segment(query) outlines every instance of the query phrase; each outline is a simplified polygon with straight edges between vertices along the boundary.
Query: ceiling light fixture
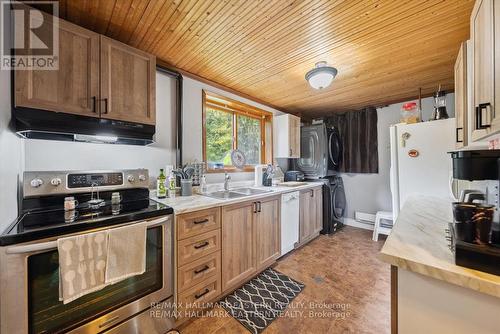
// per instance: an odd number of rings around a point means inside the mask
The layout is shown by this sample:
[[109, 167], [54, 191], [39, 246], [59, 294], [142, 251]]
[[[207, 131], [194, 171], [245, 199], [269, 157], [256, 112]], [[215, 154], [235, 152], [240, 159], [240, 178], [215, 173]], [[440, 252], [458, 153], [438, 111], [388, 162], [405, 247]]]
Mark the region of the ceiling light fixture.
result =
[[328, 87], [331, 83], [337, 74], [337, 69], [333, 67], [327, 65], [326, 61], [320, 61], [315, 64], [315, 68], [311, 70], [306, 73], [305, 78], [309, 83], [312, 88], [317, 89], [322, 89]]

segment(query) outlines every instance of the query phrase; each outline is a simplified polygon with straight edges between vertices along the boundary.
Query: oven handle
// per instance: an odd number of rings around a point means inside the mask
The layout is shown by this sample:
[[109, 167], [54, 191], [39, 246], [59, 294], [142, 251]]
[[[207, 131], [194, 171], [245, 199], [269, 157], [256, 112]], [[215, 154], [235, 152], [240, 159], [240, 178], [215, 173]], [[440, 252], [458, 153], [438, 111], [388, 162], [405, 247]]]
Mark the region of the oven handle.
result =
[[[21, 246], [14, 246], [6, 248], [6, 254], [22, 254], [49, 250], [57, 248], [57, 240], [53, 241], [47, 242], [25, 245]], [[153, 220], [149, 221], [147, 225], [148, 228], [158, 226], [164, 224], [170, 220], [170, 215]], [[121, 227], [126, 226], [125, 224]]]

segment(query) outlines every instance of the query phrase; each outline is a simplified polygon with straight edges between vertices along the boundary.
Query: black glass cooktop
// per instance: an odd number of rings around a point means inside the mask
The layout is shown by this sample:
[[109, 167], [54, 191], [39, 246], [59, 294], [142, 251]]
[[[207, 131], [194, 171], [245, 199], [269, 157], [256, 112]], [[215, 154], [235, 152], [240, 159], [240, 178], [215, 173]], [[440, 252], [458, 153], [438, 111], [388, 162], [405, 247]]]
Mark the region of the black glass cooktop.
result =
[[118, 204], [112, 204], [110, 199], [111, 193], [103, 193], [101, 197], [105, 201], [99, 206], [89, 206], [86, 202], [91, 198], [86, 194], [76, 195], [79, 204], [75, 210], [65, 211], [63, 206], [64, 198], [60, 196], [56, 197], [31, 199], [23, 201], [25, 210], [18, 218], [0, 237], [0, 245], [6, 245], [24, 242], [86, 230], [156, 217], [173, 213], [173, 208], [149, 199], [145, 193], [139, 194], [131, 192], [122, 192], [122, 201]]

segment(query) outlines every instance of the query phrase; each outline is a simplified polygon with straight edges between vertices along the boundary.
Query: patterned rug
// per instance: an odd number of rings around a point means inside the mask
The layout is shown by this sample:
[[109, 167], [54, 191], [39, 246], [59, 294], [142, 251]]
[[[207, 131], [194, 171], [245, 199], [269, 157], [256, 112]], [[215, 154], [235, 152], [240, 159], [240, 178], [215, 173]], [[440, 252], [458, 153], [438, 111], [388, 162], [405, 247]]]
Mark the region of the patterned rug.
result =
[[273, 321], [284, 312], [291, 301], [304, 289], [305, 285], [292, 279], [289, 277], [270, 268], [268, 268], [258, 276], [235, 291], [220, 302], [222, 307], [252, 333], [256, 334], [260, 333]]

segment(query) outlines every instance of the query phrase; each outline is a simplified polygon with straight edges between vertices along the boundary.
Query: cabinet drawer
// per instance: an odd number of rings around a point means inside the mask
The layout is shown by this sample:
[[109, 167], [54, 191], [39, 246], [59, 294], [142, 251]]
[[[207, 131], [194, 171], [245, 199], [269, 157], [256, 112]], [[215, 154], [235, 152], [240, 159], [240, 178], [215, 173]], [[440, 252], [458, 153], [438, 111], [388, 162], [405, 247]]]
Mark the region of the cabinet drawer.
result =
[[178, 291], [183, 292], [189, 288], [201, 283], [214, 276], [220, 277], [221, 271], [220, 263], [221, 259], [221, 251], [216, 252], [211, 254], [200, 259], [183, 266], [178, 269], [177, 276]]
[[220, 241], [220, 230], [219, 229], [212, 231], [192, 237], [182, 240], [178, 242], [178, 265], [179, 267], [199, 259], [204, 256], [212, 253], [220, 249], [221, 246]]
[[214, 208], [179, 215], [177, 218], [177, 239], [180, 240], [213, 230], [220, 228], [220, 207]]
[[190, 315], [185, 313], [187, 312], [196, 310], [200, 310], [207, 306], [207, 303], [210, 303], [216, 300], [221, 294], [221, 284], [220, 277], [216, 276], [212, 278], [191, 288], [183, 293], [179, 294], [178, 303], [178, 311], [180, 311], [180, 317], [183, 318]]

